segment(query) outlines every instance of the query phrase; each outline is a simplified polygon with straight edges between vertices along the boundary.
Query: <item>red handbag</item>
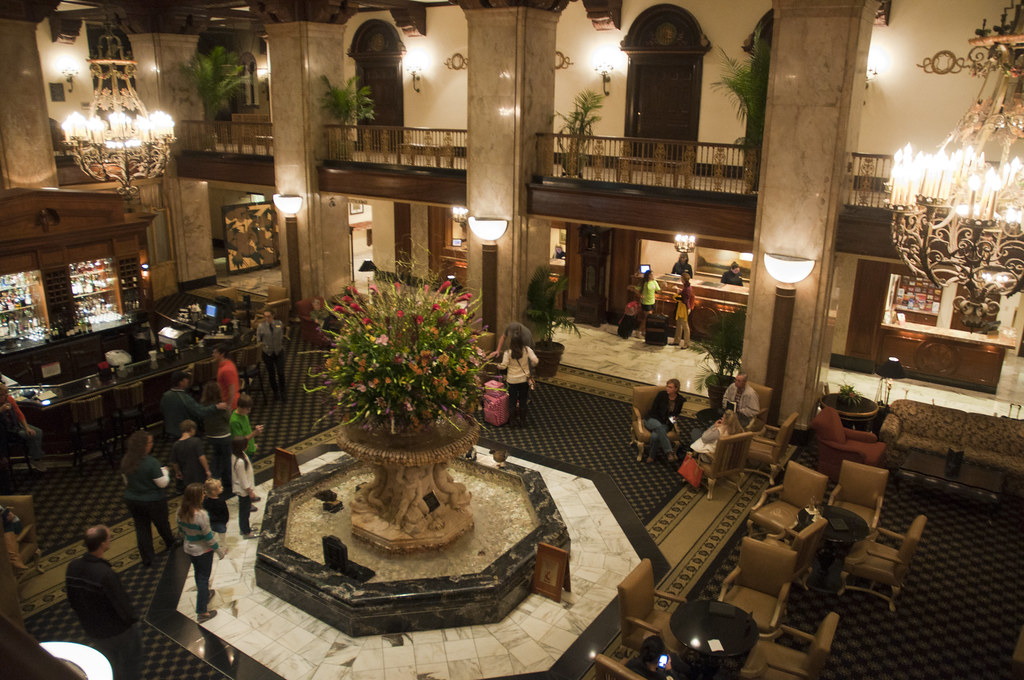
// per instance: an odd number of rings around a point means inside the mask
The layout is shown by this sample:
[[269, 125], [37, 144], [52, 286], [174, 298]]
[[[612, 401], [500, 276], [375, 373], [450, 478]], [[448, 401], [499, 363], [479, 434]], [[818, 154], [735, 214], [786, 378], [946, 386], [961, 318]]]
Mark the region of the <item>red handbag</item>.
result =
[[703, 471], [699, 466], [695, 457], [686, 456], [683, 462], [678, 469], [678, 473], [685, 479], [695, 488], [700, 488], [703, 477]]

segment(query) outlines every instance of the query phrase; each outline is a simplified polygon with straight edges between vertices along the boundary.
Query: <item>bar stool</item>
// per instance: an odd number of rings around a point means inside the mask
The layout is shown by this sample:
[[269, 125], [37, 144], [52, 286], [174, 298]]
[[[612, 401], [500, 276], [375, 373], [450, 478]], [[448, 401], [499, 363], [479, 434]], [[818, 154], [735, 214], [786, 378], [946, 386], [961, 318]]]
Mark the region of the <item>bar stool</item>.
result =
[[[144, 398], [143, 385], [142, 380], [129, 384], [115, 387], [112, 393], [115, 408], [113, 420], [114, 424], [114, 434], [122, 456], [124, 455], [124, 443], [129, 434], [136, 429], [145, 429], [147, 424], [143, 402]], [[125, 426], [129, 423], [133, 423], [134, 427]]]
[[200, 391], [207, 382], [216, 380], [218, 363], [216, 359], [211, 357], [211, 358], [195, 362], [192, 367], [192, 389]]
[[236, 354], [236, 363], [242, 385], [241, 390], [252, 395], [254, 381], [258, 381], [259, 386], [258, 388], [265, 402], [266, 396], [263, 387], [261, 368], [261, 348], [257, 345], [250, 345], [239, 350]]
[[[70, 402], [72, 426], [73, 465], [82, 465], [84, 454], [89, 450], [98, 448], [107, 459], [111, 467], [115, 466], [112, 454], [108, 448], [104, 424], [103, 401], [102, 394], [91, 397], [77, 400]], [[86, 441], [92, 438], [94, 446], [89, 448]]]

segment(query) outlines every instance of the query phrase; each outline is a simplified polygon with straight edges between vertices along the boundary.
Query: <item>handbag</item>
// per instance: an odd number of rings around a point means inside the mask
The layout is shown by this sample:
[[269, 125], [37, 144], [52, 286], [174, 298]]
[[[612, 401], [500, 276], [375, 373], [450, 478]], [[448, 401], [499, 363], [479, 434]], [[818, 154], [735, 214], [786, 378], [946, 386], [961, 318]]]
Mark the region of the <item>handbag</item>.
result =
[[678, 473], [685, 479], [695, 488], [700, 488], [703, 477], [703, 471], [699, 466], [695, 457], [690, 456], [686, 456], [683, 462], [678, 469]]

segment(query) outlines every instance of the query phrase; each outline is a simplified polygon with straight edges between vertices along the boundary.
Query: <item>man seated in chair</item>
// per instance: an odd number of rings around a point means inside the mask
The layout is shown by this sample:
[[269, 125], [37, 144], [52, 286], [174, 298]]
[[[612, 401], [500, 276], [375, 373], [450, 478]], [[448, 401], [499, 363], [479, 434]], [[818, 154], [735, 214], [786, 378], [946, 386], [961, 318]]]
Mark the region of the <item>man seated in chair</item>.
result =
[[684, 680], [690, 677], [690, 668], [677, 654], [668, 651], [661, 637], [654, 635], [649, 635], [641, 644], [639, 656], [629, 660], [626, 664], [626, 668], [650, 680]]
[[729, 409], [731, 404], [735, 404], [735, 409], [742, 425], [745, 429], [761, 409], [757, 393], [754, 389], [747, 386], [747, 374], [742, 372], [736, 375], [733, 383], [727, 389], [723, 397], [722, 408]]
[[679, 394], [680, 382], [676, 377], [667, 381], [665, 390], [657, 394], [649, 411], [644, 417], [643, 425], [651, 434], [649, 455], [644, 461], [649, 464], [655, 459], [660, 459], [667, 454], [668, 460], [673, 463], [677, 458], [667, 434], [674, 425], [674, 420], [679, 414], [686, 399]]

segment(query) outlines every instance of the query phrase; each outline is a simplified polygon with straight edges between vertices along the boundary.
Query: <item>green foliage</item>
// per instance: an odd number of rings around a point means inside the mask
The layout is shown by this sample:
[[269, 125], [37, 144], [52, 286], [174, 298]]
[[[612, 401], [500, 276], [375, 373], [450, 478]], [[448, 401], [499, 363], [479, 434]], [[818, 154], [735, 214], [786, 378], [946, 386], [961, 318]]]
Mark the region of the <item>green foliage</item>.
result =
[[309, 373], [316, 385], [305, 387], [308, 392], [324, 392], [329, 395], [330, 415], [339, 416], [347, 424], [359, 424], [369, 429], [386, 428], [392, 433], [423, 427], [441, 419], [450, 420], [456, 415], [467, 415], [475, 409], [483, 390], [476, 378], [485, 360], [484, 352], [477, 347], [477, 339], [481, 332], [475, 318], [476, 305], [470, 293], [454, 294], [448, 281], [441, 284], [412, 285], [395, 281], [371, 284], [369, 295], [361, 295], [350, 287], [338, 306], [328, 312], [339, 320], [341, 328], [334, 336], [335, 346], [329, 351], [322, 370]]
[[562, 276], [553, 281], [549, 266], [543, 265], [536, 269], [528, 285], [526, 315], [533, 323], [539, 337], [537, 346], [542, 348], [553, 344], [554, 333], [559, 330], [572, 332], [579, 336], [579, 331], [571, 315], [557, 307], [557, 298], [568, 286], [568, 277]]
[[222, 107], [242, 88], [244, 82], [243, 67], [239, 64], [237, 55], [218, 45], [208, 54], [197, 53], [189, 63], [182, 66], [182, 73], [195, 89], [203, 105], [204, 117], [208, 120], [213, 120]]
[[375, 116], [374, 103], [370, 96], [371, 90], [369, 86], [357, 87], [357, 75], [348, 79], [344, 87], [337, 87], [332, 85], [326, 75], [322, 77], [327, 89], [321, 100], [323, 108], [342, 124], [347, 125], [353, 125], [364, 120], [372, 120]]
[[849, 384], [843, 384], [839, 386], [839, 392], [838, 401], [847, 406], [854, 406], [860, 402], [861, 396], [854, 386]]
[[593, 125], [601, 119], [595, 112], [602, 108], [604, 96], [591, 90], [587, 89], [578, 93], [574, 100], [574, 109], [568, 115], [556, 112], [557, 116], [564, 122], [558, 134], [572, 136], [568, 139], [558, 138], [558, 147], [562, 156], [563, 172], [570, 176], [580, 176], [583, 164], [583, 158], [588, 140], [582, 139], [593, 135]]
[[724, 313], [719, 315], [718, 319], [711, 328], [707, 338], [693, 343], [695, 349], [705, 353], [700, 372], [697, 377], [699, 385], [705, 388], [714, 385], [727, 385], [740, 369], [742, 357], [745, 325], [745, 310], [739, 310], [733, 313]]
[[736, 142], [748, 146], [760, 146], [763, 139], [769, 80], [770, 56], [770, 44], [762, 38], [759, 29], [754, 32], [751, 52], [742, 61], [731, 58], [720, 49], [723, 70], [721, 80], [713, 84], [714, 88], [724, 91], [734, 100], [740, 121], [746, 121], [745, 137]]

